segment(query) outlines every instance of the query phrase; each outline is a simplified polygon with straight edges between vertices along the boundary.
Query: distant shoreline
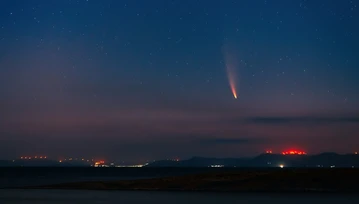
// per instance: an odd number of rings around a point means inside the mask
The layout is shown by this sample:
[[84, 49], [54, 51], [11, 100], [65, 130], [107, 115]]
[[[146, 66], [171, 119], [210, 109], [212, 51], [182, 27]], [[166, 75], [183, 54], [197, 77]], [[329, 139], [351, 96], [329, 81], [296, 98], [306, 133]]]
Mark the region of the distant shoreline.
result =
[[198, 174], [147, 179], [111, 181], [101, 181], [79, 182], [50, 185], [15, 188], [16, 189], [52, 189], [75, 190], [99, 190], [112, 191], [116, 190], [121, 191], [159, 191], [182, 192], [217, 192], [240, 193], [330, 193], [334, 194], [343, 193], [359, 193], [359, 187], [356, 181], [359, 181], [359, 170], [355, 169], [279, 169], [275, 171], [258, 171], [254, 170], [250, 171], [232, 171], [214, 172]]

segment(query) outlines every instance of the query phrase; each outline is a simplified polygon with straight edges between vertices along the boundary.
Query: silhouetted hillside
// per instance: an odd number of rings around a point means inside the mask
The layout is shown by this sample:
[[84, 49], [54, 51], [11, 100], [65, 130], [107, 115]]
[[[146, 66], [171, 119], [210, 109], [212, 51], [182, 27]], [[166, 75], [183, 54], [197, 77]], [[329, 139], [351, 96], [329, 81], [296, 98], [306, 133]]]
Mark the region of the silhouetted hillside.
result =
[[[281, 167], [322, 167], [326, 168], [331, 167], [339, 167], [352, 168], [359, 167], [359, 155], [355, 154], [349, 154], [343, 155], [335, 153], [324, 153], [316, 155], [293, 155], [271, 154], [262, 154], [252, 158], [216, 158], [194, 157], [187, 160], [182, 160], [178, 161], [174, 160], [160, 160], [149, 163], [146, 167]], [[91, 166], [90, 163], [79, 161], [74, 161], [60, 162], [52, 160], [48, 160], [0, 160], [0, 166], [4, 167], [5, 166], [50, 166], [54, 167], [61, 166]]]
[[288, 167], [344, 167], [348, 168], [359, 167], [359, 155], [352, 154], [342, 155], [334, 153], [323, 153], [318, 155], [292, 155], [270, 154], [262, 154], [256, 157], [252, 158], [210, 158], [194, 157], [190, 159], [186, 160], [177, 161], [167, 160], [162, 160], [153, 162], [147, 165], [147, 167], [209, 167], [213, 166], [224, 167], [281, 167], [279, 166]]

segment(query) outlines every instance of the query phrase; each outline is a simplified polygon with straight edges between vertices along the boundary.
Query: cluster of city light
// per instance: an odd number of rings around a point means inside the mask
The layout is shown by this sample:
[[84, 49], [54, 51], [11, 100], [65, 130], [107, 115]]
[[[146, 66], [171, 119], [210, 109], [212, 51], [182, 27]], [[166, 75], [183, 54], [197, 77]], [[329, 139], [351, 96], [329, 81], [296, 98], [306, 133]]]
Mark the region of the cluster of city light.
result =
[[[281, 153], [284, 155], [304, 155], [308, 154], [304, 151], [290, 150], [289, 151], [285, 151]], [[266, 150], [265, 153], [268, 154], [273, 154], [273, 151], [271, 150]]]
[[47, 156], [24, 156], [20, 157], [21, 160], [25, 160], [38, 159], [47, 159]]
[[291, 151], [287, 151], [281, 153], [284, 155], [306, 155], [307, 153], [303, 151], [289, 150]]
[[147, 162], [146, 164], [142, 164], [132, 165], [117, 165], [114, 167], [120, 167], [127, 168], [125, 167], [136, 168], [140, 168], [145, 166], [149, 164]]
[[101, 160], [102, 161], [96, 161], [94, 165], [94, 167], [98, 167], [105, 166], [105, 161]]
[[[178, 158], [174, 159], [165, 159], [168, 161], [176, 161], [177, 162], [181, 160]], [[154, 161], [155, 161], [155, 160], [154, 159]]]
[[61, 159], [58, 161], [61, 163], [67, 161], [79, 161], [87, 162], [91, 162], [95, 161], [92, 159], [78, 158], [73, 158], [69, 157], [71, 158], [67, 158]]
[[[304, 155], [308, 154], [304, 151], [290, 150], [291, 151], [285, 151], [281, 153], [284, 155]], [[271, 150], [266, 150], [265, 153], [267, 154], [271, 154], [274, 152]], [[354, 152], [355, 155], [359, 155], [358, 154], [357, 150], [356, 152]]]
[[[142, 167], [148, 165], [148, 163], [144, 164], [130, 165], [116, 165], [113, 163], [108, 164], [103, 160], [98, 160], [81, 158], [70, 158], [72, 157], [58, 160], [59, 163], [68, 162], [76, 161], [80, 161], [87, 162], [91, 164], [91, 166], [96, 167]], [[174, 161], [179, 161], [179, 159], [175, 159]]]
[[225, 167], [223, 166], [225, 165], [210, 165], [210, 167], [215, 168]]

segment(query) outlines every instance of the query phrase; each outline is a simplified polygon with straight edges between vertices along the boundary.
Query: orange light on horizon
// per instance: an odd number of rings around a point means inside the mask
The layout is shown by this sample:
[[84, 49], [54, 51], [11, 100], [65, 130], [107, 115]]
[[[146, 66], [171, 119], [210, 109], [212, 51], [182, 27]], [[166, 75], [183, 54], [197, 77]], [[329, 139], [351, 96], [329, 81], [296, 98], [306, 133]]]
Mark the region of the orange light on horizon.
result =
[[267, 149], [266, 154], [272, 154], [272, 150], [268, 150]]
[[96, 161], [94, 165], [95, 167], [99, 167], [104, 165], [105, 163], [105, 161], [101, 160], [100, 161]]

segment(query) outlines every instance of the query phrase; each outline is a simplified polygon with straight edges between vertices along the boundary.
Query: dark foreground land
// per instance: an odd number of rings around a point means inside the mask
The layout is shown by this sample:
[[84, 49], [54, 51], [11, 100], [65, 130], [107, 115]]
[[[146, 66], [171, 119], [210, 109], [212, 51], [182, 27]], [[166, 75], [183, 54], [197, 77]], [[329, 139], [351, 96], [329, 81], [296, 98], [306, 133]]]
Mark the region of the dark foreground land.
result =
[[44, 186], [26, 187], [26, 189], [71, 189], [94, 190], [140, 190], [163, 191], [204, 191], [227, 192], [320, 192], [343, 193], [359, 193], [359, 169], [293, 169], [283, 169], [274, 170], [272, 169], [253, 170], [237, 169], [239, 170], [213, 172], [189, 175], [177, 176], [160, 178], [116, 181], [81, 182], [60, 184]]

